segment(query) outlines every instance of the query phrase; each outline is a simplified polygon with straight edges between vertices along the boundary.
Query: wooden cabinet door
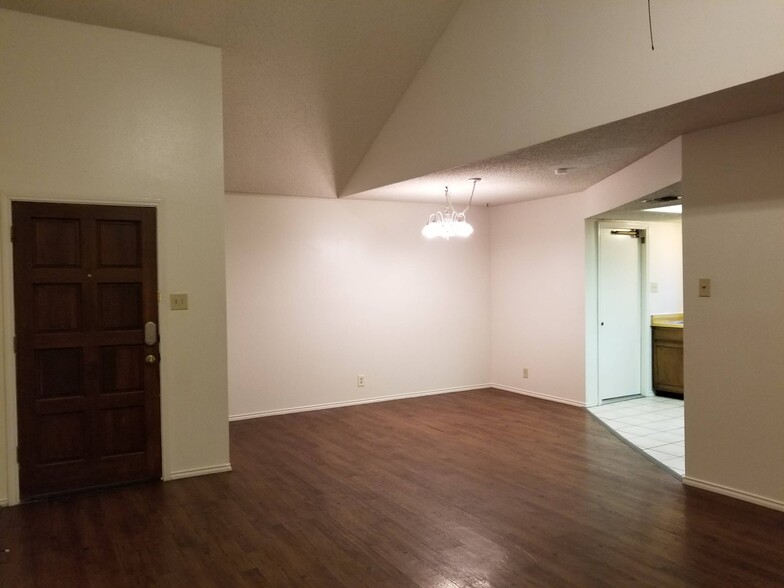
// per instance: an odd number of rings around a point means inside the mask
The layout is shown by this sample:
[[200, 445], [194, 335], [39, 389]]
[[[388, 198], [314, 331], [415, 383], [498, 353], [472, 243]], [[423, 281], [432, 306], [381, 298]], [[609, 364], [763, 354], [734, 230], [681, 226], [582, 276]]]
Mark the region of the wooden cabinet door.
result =
[[158, 323], [157, 295], [156, 212], [154, 208], [14, 202], [12, 206], [20, 495], [23, 500], [82, 489], [161, 478], [159, 344], [145, 345], [144, 326], [148, 322]]
[[653, 327], [653, 387], [655, 391], [670, 392], [683, 395], [684, 391], [683, 336], [683, 329], [660, 327]]

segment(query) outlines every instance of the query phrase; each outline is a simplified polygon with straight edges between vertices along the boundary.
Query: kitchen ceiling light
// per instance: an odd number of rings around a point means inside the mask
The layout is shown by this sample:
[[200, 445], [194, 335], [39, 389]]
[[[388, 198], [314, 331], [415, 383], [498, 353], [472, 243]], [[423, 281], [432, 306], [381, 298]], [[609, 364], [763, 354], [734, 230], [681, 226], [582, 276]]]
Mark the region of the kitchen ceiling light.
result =
[[482, 178], [469, 178], [473, 183], [471, 195], [465, 208], [459, 212], [455, 210], [450, 198], [448, 190], [448, 185], [445, 189], [445, 195], [446, 205], [444, 210], [431, 214], [426, 225], [422, 230], [422, 235], [429, 239], [440, 237], [447, 239], [454, 237], [469, 237], [473, 232], [473, 228], [467, 220], [466, 214], [471, 204], [474, 194], [476, 184]]
[[679, 205], [672, 205], [661, 207], [643, 209], [643, 211], [648, 212], [665, 213], [682, 214], [682, 205], [678, 204]]

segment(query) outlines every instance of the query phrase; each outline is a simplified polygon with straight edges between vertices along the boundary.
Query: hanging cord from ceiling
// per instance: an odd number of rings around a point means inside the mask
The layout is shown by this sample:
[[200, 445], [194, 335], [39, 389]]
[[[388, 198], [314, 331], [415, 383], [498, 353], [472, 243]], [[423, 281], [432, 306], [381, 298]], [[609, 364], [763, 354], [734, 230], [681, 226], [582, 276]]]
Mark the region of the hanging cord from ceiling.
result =
[[648, 13], [649, 27], [651, 46], [651, 50], [653, 51], [655, 50], [654, 45], [652, 25], [651, 10], [651, 0], [648, 0], [647, 5], [648, 3]]

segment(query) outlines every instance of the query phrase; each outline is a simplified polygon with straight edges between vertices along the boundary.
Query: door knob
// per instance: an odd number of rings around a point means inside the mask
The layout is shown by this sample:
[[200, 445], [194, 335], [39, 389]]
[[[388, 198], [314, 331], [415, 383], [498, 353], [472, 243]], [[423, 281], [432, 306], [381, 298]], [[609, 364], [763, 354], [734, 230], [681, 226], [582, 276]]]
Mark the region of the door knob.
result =
[[154, 364], [157, 362], [157, 358], [154, 354], [150, 354], [145, 357], [145, 362], [148, 364]]

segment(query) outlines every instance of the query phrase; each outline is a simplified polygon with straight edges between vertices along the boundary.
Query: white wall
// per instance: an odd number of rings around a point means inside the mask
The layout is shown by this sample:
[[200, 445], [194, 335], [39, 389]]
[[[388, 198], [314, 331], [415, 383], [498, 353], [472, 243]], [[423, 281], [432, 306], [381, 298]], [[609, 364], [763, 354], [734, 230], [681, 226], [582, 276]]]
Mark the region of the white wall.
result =
[[[434, 206], [421, 204], [227, 195], [227, 272], [229, 311], [230, 414], [238, 417], [402, 394], [493, 384], [575, 404], [585, 403], [586, 377], [586, 322], [591, 310], [585, 306], [586, 218], [680, 181], [680, 140], [675, 140], [583, 193], [469, 212], [477, 232], [467, 241], [426, 241], [418, 232]], [[662, 285], [662, 299], [672, 278], [663, 265], [655, 272]], [[355, 387], [356, 374], [367, 375], [367, 387]], [[466, 325], [450, 322], [461, 315]], [[529, 379], [523, 379], [523, 367], [529, 367]]]
[[[434, 205], [239, 195], [227, 195], [227, 259], [230, 413], [235, 418], [384, 397], [481, 386], [489, 381], [489, 223], [486, 209], [472, 209], [468, 216], [476, 231], [469, 240], [426, 240], [419, 234], [430, 213], [437, 211]], [[366, 375], [365, 388], [356, 387], [356, 375]]]
[[583, 191], [585, 218], [593, 217], [627, 203], [646, 196], [662, 188], [680, 182], [682, 174], [682, 151], [681, 138], [678, 137], [646, 156]]
[[[784, 297], [784, 113], [689, 134], [683, 139], [684, 160], [683, 191], [688, 197], [684, 209], [684, 264], [686, 329], [685, 334], [685, 357], [687, 482], [734, 494], [784, 510]], [[698, 278], [712, 279], [712, 297], [698, 298]]]
[[[10, 198], [111, 202], [159, 201], [159, 287], [165, 301], [171, 291], [190, 293], [190, 311], [170, 312], [164, 304], [160, 310], [164, 477], [180, 476], [228, 467], [228, 438], [224, 258], [221, 60], [219, 49], [182, 42], [0, 10], [0, 80], [0, 192], [5, 197], [2, 213], [3, 298], [4, 398], [13, 406], [15, 395], [12, 343], [12, 308], [8, 241]], [[0, 500], [14, 498], [16, 479], [6, 480], [6, 451], [0, 451]]]
[[[582, 193], [491, 208], [491, 227], [492, 233], [491, 260], [492, 382], [500, 387], [575, 404], [585, 404], [585, 375], [584, 370], [585, 340], [583, 329], [585, 311], [584, 262], [585, 241]], [[523, 379], [523, 369], [527, 366], [529, 378]]]
[[[648, 282], [645, 286], [647, 293], [647, 309], [649, 315], [683, 313], [683, 262], [682, 239], [682, 224], [678, 222], [648, 222], [648, 236], [647, 240], [648, 254]], [[650, 287], [651, 283], [657, 283], [658, 292], [653, 293]]]
[[[681, 171], [681, 141], [677, 139], [581, 193], [491, 208], [492, 243], [491, 248], [491, 340], [492, 358], [491, 381], [497, 386], [576, 404], [594, 403], [596, 395], [596, 323], [595, 226], [586, 219], [680, 181]], [[522, 367], [529, 367], [529, 379], [523, 379]]]
[[651, 52], [648, 36], [648, 19], [646, 2], [550, 0], [466, 0], [457, 13], [344, 190], [349, 194], [487, 158], [784, 71], [784, 3], [779, 0], [729, 1], [701, 0], [652, 2], [656, 50]]

